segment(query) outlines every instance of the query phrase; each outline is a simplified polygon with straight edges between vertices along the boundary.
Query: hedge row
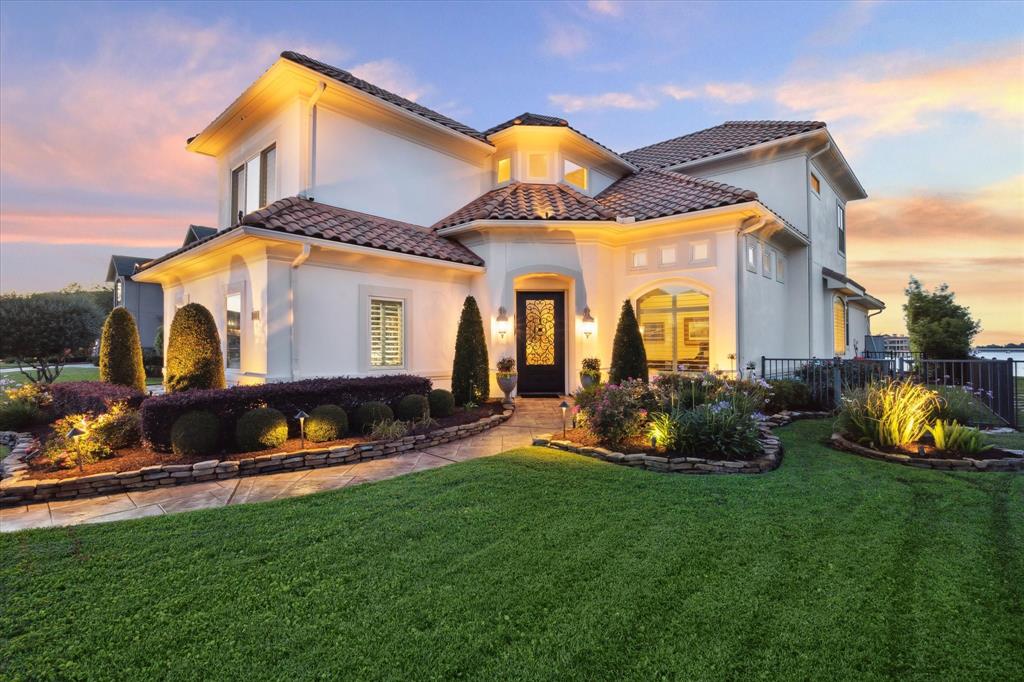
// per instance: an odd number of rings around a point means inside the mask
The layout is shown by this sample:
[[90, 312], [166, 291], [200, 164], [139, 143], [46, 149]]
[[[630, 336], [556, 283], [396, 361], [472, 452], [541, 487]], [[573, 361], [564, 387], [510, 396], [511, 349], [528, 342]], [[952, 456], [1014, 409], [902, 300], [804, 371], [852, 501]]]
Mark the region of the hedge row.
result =
[[48, 389], [52, 402], [53, 419], [59, 419], [68, 415], [88, 412], [99, 415], [106, 412], [111, 405], [118, 402], [125, 402], [136, 408], [145, 396], [140, 392], [125, 386], [96, 381], [76, 381], [78, 382], [54, 383]]
[[432, 384], [428, 378], [409, 375], [388, 375], [362, 378], [348, 377], [316, 379], [207, 390], [196, 390], [151, 397], [143, 402], [141, 409], [142, 434], [145, 440], [157, 451], [171, 451], [171, 428], [180, 415], [195, 410], [207, 410], [220, 420], [222, 433], [234, 433], [238, 419], [249, 410], [268, 406], [280, 411], [290, 419], [300, 409], [308, 413], [320, 405], [329, 404], [338, 405], [351, 415], [355, 415], [359, 404], [372, 401], [383, 402], [394, 408], [403, 397], [410, 394], [428, 395]]

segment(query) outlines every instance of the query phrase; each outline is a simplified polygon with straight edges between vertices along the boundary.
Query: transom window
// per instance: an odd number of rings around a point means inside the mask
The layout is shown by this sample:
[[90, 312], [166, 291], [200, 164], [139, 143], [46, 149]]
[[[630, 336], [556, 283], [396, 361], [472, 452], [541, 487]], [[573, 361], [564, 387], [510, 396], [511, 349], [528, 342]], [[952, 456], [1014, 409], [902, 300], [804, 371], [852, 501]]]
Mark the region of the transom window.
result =
[[563, 177], [566, 182], [584, 191], [588, 190], [588, 169], [565, 158], [563, 162]]
[[664, 266], [675, 264], [677, 260], [676, 247], [674, 246], [664, 246], [660, 248], [660, 264]]
[[241, 347], [241, 324], [242, 302], [241, 292], [229, 293], [226, 298], [226, 344], [225, 361], [227, 369], [240, 369]]
[[848, 344], [849, 327], [848, 326], [848, 313], [846, 303], [841, 297], [835, 296], [833, 300], [833, 315], [834, 355], [845, 355]]
[[647, 250], [637, 250], [632, 252], [631, 263], [632, 268], [645, 268], [648, 264]]
[[637, 302], [638, 321], [644, 340], [649, 369], [659, 372], [702, 372], [708, 370], [709, 358], [709, 298], [706, 294], [683, 287], [663, 287], [642, 295]]
[[496, 165], [496, 183], [501, 184], [509, 182], [511, 179], [511, 158], [504, 158], [499, 160]]
[[403, 367], [405, 363], [404, 353], [405, 331], [405, 323], [404, 304], [403, 300], [376, 298], [371, 298], [369, 307], [370, 353], [370, 366], [375, 367]]
[[845, 255], [846, 251], [845, 226], [845, 207], [841, 204], [837, 204], [837, 229], [838, 251], [841, 255]]
[[690, 250], [690, 263], [698, 263], [708, 261], [710, 258], [710, 248], [708, 240], [691, 243]]
[[231, 178], [231, 219], [233, 224], [239, 222], [241, 217], [266, 205], [270, 201], [276, 186], [276, 145], [270, 145], [266, 149], [250, 158], [233, 170]]

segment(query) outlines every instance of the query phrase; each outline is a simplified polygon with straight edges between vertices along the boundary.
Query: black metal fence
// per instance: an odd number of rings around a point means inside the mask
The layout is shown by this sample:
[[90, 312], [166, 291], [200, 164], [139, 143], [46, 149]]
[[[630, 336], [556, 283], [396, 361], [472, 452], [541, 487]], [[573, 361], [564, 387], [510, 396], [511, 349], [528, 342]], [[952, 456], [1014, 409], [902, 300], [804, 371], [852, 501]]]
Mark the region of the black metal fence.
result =
[[786, 379], [801, 381], [808, 386], [812, 399], [823, 408], [839, 408], [843, 391], [864, 387], [869, 383], [886, 378], [910, 378], [937, 388], [947, 387], [968, 392], [976, 403], [984, 408], [979, 411], [979, 420], [988, 424], [1024, 428], [1024, 361], [977, 359], [954, 360], [926, 359], [904, 355], [859, 359], [827, 358], [761, 358], [761, 376], [768, 381]]

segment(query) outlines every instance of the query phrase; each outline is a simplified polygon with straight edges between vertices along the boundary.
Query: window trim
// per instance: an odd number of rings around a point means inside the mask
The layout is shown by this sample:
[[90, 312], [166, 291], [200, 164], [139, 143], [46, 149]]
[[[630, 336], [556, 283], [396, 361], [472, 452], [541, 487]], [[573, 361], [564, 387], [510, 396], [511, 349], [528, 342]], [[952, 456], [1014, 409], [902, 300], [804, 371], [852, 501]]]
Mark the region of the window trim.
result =
[[[252, 210], [259, 210], [266, 206], [272, 189], [274, 197], [278, 194], [277, 187], [279, 175], [278, 160], [276, 140], [274, 140], [253, 154], [246, 154], [240, 162], [232, 165], [229, 175], [230, 208], [231, 214], [229, 224], [233, 226], [239, 223], [239, 211], [243, 216], [253, 211], [245, 211], [244, 201], [247, 194], [249, 181], [247, 169], [248, 163], [259, 157], [260, 165], [259, 191], [257, 201], [260, 205]], [[274, 188], [269, 187], [267, 181], [267, 168], [266, 157], [271, 151], [275, 152], [274, 161]], [[242, 187], [239, 193], [235, 176], [241, 171]]]
[[[415, 308], [413, 290], [362, 284], [358, 286], [359, 306], [359, 323], [357, 348], [359, 356], [359, 371], [364, 374], [409, 371], [412, 365], [410, 353], [412, 347], [411, 340], [414, 327], [413, 322]], [[373, 366], [370, 361], [371, 346], [370, 337], [371, 330], [370, 321], [371, 303], [372, 299], [401, 301], [403, 305], [402, 366]]]

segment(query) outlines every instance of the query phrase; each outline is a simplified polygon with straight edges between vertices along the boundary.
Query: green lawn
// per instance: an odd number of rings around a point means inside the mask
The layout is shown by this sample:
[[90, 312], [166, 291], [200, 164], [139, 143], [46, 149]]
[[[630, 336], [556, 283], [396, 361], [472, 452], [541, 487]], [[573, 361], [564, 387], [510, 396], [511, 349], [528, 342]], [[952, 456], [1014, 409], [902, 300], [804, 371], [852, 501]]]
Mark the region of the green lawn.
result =
[[1024, 449], [1024, 433], [1019, 432], [1013, 433], [993, 434], [987, 435], [987, 441], [999, 447], [1014, 449]]
[[[91, 367], [66, 367], [58, 377], [55, 383], [59, 383], [77, 381], [99, 381], [99, 367], [89, 366]], [[27, 377], [23, 374], [19, 372], [4, 372], [1, 376], [12, 380], [18, 384], [23, 384], [28, 381]], [[163, 382], [160, 378], [146, 378], [147, 385], [157, 385]]]
[[1022, 679], [1024, 668], [1024, 475], [935, 472], [885, 464], [830, 450], [819, 444], [829, 434], [829, 422], [800, 422], [780, 431], [788, 451], [781, 470], [762, 476], [674, 476], [631, 470], [572, 455], [529, 448], [391, 480], [303, 498], [107, 525], [24, 532], [0, 538], [0, 678], [23, 679], [118, 677], [132, 679], [403, 679], [407, 678], [746, 679]]

